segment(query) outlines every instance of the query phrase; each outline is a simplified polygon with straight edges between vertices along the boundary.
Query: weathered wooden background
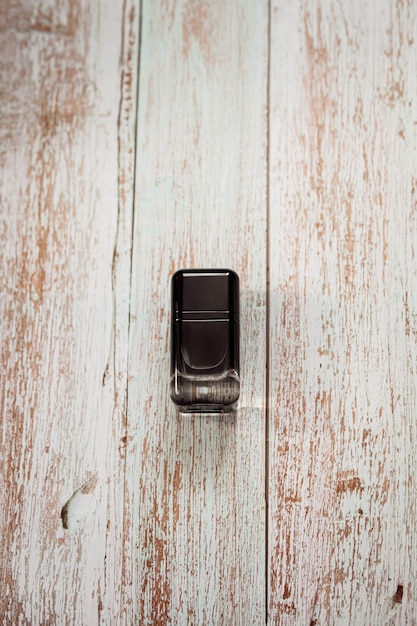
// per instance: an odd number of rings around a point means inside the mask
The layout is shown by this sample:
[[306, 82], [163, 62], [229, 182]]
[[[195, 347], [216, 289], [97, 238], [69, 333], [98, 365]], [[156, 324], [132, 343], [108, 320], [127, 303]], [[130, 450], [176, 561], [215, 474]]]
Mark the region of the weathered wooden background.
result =
[[[0, 617], [2, 625], [175, 625], [394, 626], [417, 625], [417, 4], [411, 0], [369, 2], [326, 0], [98, 0], [1, 0], [0, 5], [0, 86], [1, 388]], [[179, 267], [230, 266], [240, 274], [242, 293], [242, 397], [238, 414], [229, 417], [177, 416], [168, 396], [169, 277]]]

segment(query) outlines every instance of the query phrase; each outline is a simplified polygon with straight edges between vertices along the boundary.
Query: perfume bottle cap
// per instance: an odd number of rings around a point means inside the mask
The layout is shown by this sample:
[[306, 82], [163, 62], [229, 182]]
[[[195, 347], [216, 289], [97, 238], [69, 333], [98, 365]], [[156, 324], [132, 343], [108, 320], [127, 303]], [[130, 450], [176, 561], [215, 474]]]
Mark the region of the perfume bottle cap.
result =
[[178, 270], [173, 277], [173, 310], [176, 319], [187, 319], [218, 318], [239, 321], [239, 278], [234, 271], [226, 269], [208, 269], [206, 270]]

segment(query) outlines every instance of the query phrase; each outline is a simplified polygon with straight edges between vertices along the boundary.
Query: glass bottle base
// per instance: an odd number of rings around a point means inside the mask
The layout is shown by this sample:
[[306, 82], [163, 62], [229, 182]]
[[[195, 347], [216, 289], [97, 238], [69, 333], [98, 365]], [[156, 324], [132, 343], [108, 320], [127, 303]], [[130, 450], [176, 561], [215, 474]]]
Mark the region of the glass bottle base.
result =
[[238, 375], [236, 371], [229, 371], [225, 375], [212, 377], [204, 376], [184, 376], [175, 372], [171, 379], [170, 388], [171, 397], [173, 401], [177, 406], [179, 411], [185, 413], [229, 413], [236, 409], [240, 391], [240, 384]]

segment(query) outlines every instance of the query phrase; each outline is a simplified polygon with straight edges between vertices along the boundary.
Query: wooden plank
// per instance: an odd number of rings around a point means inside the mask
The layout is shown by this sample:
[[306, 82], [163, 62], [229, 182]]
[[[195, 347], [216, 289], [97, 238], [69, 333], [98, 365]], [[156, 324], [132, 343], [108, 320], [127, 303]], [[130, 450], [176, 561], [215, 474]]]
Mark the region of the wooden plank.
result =
[[[266, 238], [266, 136], [267, 2], [173, 2], [144, 0], [143, 6], [139, 101], [137, 166], [129, 358], [127, 479], [126, 492], [133, 520], [124, 553], [131, 569], [127, 571], [125, 624], [262, 624], [265, 618], [264, 446]], [[180, 267], [230, 267], [240, 273], [242, 304], [242, 391], [240, 411], [232, 417], [177, 416], [169, 397], [169, 337], [170, 275]]]
[[271, 310], [271, 409], [270, 413], [269, 618], [271, 624], [373, 624], [415, 624], [417, 609], [416, 582], [417, 502], [415, 496], [417, 431], [415, 418], [417, 377], [417, 224], [416, 183], [417, 147], [415, 102], [417, 90], [416, 7], [414, 3], [304, 2], [272, 1], [271, 19], [270, 174]]
[[[0, 543], [3, 557], [0, 566], [0, 612], [4, 624], [81, 624], [117, 623], [122, 575], [123, 477], [123, 400], [126, 389], [128, 294], [124, 295], [130, 274], [130, 226], [133, 153], [132, 149], [135, 105], [129, 102], [129, 88], [135, 93], [135, 35], [130, 34], [139, 17], [131, 13], [131, 4], [105, 3], [43, 1], [36, 3], [3, 3], [0, 10], [2, 74], [0, 132], [1, 186], [0, 190], [1, 284], [1, 392], [2, 420]], [[126, 41], [121, 54], [123, 31]]]

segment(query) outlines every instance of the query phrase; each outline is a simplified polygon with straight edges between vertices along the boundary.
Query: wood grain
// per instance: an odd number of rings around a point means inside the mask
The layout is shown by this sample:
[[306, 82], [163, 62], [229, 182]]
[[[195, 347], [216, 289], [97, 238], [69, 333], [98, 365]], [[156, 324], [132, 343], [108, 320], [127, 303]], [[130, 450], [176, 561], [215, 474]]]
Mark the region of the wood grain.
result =
[[416, 100], [417, 54], [415, 37], [417, 13], [414, 3], [281, 2], [273, 0], [271, 15], [270, 181], [271, 303], [271, 410], [270, 419], [269, 612], [271, 624], [403, 625], [417, 623], [416, 564], [417, 511], [415, 494], [417, 433], [415, 424], [417, 343], [416, 338], [417, 220], [416, 205]]
[[[409, 626], [417, 622], [417, 477], [417, 115], [417, 9], [414, 2], [379, 2], [200, 0], [49, 1], [8, 0], [0, 5], [0, 282], [1, 358], [0, 621], [6, 625], [263, 625]], [[233, 267], [241, 275], [242, 393], [239, 411], [226, 417], [178, 416], [168, 396], [170, 275], [180, 267]]]
[[121, 70], [119, 65], [123, 27], [122, 5], [115, 3], [103, 5], [76, 2], [2, 3], [0, 40], [2, 53], [0, 142], [1, 178], [0, 200], [1, 274], [1, 396], [2, 416], [0, 545], [3, 554], [0, 569], [0, 612], [3, 624], [83, 624], [112, 623], [119, 610], [117, 591], [122, 571], [120, 532], [123, 516], [123, 500], [115, 496], [122, 487], [117, 420], [114, 426], [113, 389], [118, 386], [109, 367], [114, 343], [114, 317], [112, 267], [117, 234], [119, 181], [118, 146]]
[[[127, 499], [133, 515], [126, 552], [131, 558], [131, 583], [136, 592], [135, 602], [127, 605], [126, 622], [130, 624], [261, 624], [265, 621], [264, 438], [266, 246], [266, 151], [267, 3], [147, 1], [143, 2], [131, 312], [128, 402]], [[235, 268], [241, 278], [243, 340], [242, 344], [243, 382], [241, 408], [234, 417], [177, 416], [168, 394], [170, 277], [180, 267], [211, 267]]]

